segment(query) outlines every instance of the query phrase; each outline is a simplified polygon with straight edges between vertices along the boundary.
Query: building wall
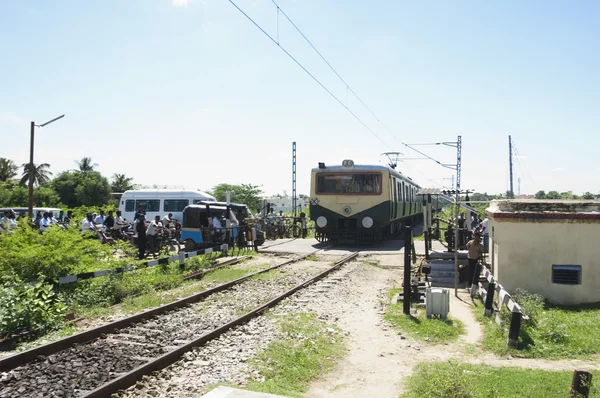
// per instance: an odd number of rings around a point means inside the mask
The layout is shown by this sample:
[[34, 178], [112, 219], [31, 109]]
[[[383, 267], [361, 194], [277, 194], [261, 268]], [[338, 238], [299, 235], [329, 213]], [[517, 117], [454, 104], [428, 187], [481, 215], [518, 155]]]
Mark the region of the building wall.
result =
[[[571, 305], [583, 303], [600, 302], [600, 261], [598, 236], [600, 236], [600, 223], [580, 220], [568, 220], [552, 222], [535, 220], [498, 220], [490, 219], [490, 252], [493, 252], [493, 265], [495, 278], [509, 291], [513, 293], [516, 288], [522, 288], [532, 293], [540, 294], [552, 302], [560, 304]], [[581, 285], [552, 284], [552, 264], [557, 265], [581, 265]]]

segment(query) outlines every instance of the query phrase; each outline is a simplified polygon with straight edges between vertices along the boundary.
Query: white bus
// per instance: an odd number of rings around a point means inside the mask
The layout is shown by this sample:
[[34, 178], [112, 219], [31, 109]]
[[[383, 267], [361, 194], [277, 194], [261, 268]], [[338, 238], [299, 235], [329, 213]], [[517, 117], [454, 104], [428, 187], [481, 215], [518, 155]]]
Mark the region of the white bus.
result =
[[129, 222], [133, 222], [136, 213], [139, 205], [143, 205], [146, 213], [146, 218], [148, 221], [154, 219], [157, 214], [163, 217], [169, 213], [173, 213], [173, 218], [181, 222], [182, 220], [183, 209], [190, 204], [196, 204], [202, 201], [216, 201], [215, 197], [202, 191], [184, 190], [156, 189], [141, 189], [139, 190], [131, 190], [125, 191], [120, 199], [119, 205], [119, 209], [122, 213], [122, 217]]

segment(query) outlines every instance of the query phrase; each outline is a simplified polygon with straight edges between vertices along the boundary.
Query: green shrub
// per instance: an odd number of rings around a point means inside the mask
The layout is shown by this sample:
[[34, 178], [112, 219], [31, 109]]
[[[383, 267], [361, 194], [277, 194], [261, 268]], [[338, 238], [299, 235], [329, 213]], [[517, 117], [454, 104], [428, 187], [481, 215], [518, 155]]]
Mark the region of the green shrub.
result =
[[0, 234], [0, 250], [3, 254], [0, 258], [0, 274], [4, 276], [15, 276], [24, 281], [31, 281], [40, 278], [51, 280], [56, 279], [60, 276], [102, 268], [99, 264], [99, 259], [106, 258], [112, 254], [112, 250], [108, 245], [103, 245], [97, 240], [81, 234], [78, 229], [70, 228], [64, 230], [58, 227], [54, 227], [42, 234], [26, 225], [26, 223], [20, 223], [17, 229], [11, 234]]
[[13, 334], [26, 331], [43, 332], [59, 327], [62, 323], [63, 317], [66, 309], [65, 305], [52, 290], [52, 286], [39, 282], [35, 285], [23, 284], [0, 287], [0, 336], [7, 337]]

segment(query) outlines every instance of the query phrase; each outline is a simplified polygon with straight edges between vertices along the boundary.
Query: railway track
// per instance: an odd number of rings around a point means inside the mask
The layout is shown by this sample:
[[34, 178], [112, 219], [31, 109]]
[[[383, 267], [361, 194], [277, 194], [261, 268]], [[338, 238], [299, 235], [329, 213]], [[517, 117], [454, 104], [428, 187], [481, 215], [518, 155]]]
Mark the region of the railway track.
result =
[[235, 326], [241, 325], [288, 296], [320, 279], [355, 257], [358, 253], [353, 253], [337, 261], [334, 265], [313, 276], [312, 272], [288, 272], [276, 275], [271, 279], [260, 280], [253, 277], [290, 265], [318, 252], [317, 250], [175, 302], [39, 347], [0, 360], [0, 397], [46, 396], [69, 397], [106, 397], [137, 382], [142, 376], [170, 365], [176, 361], [186, 352], [219, 336]]

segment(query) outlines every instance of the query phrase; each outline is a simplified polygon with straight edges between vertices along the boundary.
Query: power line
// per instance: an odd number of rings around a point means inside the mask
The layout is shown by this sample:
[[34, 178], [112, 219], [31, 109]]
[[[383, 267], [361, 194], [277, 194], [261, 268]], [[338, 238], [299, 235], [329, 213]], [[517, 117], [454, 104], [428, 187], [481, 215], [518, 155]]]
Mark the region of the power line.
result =
[[322, 83], [295, 58], [282, 46], [279, 44], [278, 40], [276, 40], [270, 35], [256, 22], [247, 14], [235, 3], [231, 0], [228, 1], [249, 20], [264, 34], [274, 43], [290, 58], [331, 96], [342, 106], [362, 125], [378, 139], [382, 143], [387, 147], [391, 149], [391, 147], [364, 122]]
[[359, 101], [384, 128], [389, 132], [392, 137], [396, 138], [394, 134], [391, 131], [377, 116], [367, 105], [341, 76], [336, 70], [319, 51], [291, 19], [281, 8], [275, 1], [276, 0], [271, 0], [273, 4], [277, 7], [278, 13], [280, 12], [297, 31], [311, 47], [327, 65], [335, 74], [346, 87]]

